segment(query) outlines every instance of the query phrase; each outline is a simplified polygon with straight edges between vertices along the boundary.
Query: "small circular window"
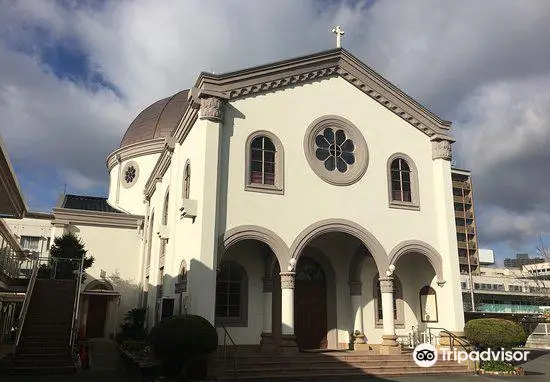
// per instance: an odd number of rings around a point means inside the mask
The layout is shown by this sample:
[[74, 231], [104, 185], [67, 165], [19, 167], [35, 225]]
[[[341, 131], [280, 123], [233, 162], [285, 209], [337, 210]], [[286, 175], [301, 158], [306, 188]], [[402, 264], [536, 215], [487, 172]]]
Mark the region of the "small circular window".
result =
[[121, 181], [123, 186], [128, 188], [134, 185], [139, 175], [139, 168], [136, 162], [132, 161], [126, 164], [123, 168], [121, 176], [122, 177]]
[[366, 143], [360, 131], [349, 121], [339, 116], [325, 116], [317, 119], [307, 129], [304, 139], [304, 148], [307, 160], [311, 168], [317, 175], [330, 184], [343, 186], [355, 183], [364, 175], [368, 162], [368, 152]]

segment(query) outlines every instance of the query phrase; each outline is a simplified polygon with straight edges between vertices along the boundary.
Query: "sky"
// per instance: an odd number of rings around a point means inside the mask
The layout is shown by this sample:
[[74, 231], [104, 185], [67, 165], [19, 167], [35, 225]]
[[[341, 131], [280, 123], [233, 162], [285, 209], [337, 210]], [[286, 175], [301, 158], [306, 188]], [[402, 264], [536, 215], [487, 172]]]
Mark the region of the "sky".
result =
[[550, 0], [469, 0], [455, 1], [423, 0], [380, 0], [376, 1], [290, 0], [267, 1], [247, 0], [130, 0], [105, 1], [95, 0], [5, 0], [0, 3], [0, 129], [28, 204], [32, 210], [49, 211], [66, 188], [68, 194], [106, 195], [107, 189], [106, 156], [116, 149], [128, 125], [143, 107], [192, 85], [201, 71], [221, 73], [335, 48], [335, 37], [330, 31], [337, 24], [345, 30], [342, 46], [397, 86], [444, 119], [453, 121], [455, 166], [472, 170], [479, 246], [494, 249], [499, 259], [521, 252], [535, 253], [539, 233], [550, 239], [550, 64]]

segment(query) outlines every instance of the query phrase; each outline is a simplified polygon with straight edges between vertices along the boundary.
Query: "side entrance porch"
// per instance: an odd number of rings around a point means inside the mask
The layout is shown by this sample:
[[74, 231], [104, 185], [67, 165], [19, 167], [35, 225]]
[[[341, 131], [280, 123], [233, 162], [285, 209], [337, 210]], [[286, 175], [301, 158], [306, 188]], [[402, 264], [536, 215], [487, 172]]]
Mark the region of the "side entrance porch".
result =
[[[441, 309], [447, 305], [449, 312], [455, 304], [443, 303], [453, 295], [443, 281], [441, 256], [431, 247], [415, 240], [400, 244], [388, 255], [374, 237], [357, 225], [350, 223], [346, 225], [314, 225], [299, 236], [289, 250], [275, 234], [263, 229], [257, 229], [254, 235], [248, 226], [244, 236], [238, 229], [227, 233], [220, 252], [216, 288], [215, 322], [219, 329], [220, 345], [228, 342], [228, 335], [238, 345], [259, 345], [263, 351], [279, 350], [284, 353], [318, 350], [355, 349], [374, 354], [397, 354], [401, 352], [400, 343], [409, 342], [414, 334], [431, 327], [448, 328], [452, 331], [462, 330], [453, 319], [453, 314]], [[286, 249], [290, 255], [286, 258], [280, 254]]]

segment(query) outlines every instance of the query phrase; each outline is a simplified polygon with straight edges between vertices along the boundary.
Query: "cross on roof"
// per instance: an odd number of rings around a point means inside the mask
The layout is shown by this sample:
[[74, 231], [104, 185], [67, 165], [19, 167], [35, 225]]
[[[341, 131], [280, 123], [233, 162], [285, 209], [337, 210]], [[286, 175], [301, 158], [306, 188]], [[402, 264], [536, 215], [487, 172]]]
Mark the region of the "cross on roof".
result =
[[344, 30], [342, 30], [340, 26], [336, 26], [336, 27], [332, 29], [332, 33], [335, 33], [336, 35], [337, 48], [340, 48], [341, 46], [341, 35], [342, 37], [345, 33]]

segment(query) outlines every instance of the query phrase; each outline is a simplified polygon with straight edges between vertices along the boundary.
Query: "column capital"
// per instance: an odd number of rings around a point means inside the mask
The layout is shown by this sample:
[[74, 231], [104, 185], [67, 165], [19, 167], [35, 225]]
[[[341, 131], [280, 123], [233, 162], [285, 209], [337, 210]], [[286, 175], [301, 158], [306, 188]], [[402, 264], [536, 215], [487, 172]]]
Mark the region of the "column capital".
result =
[[263, 279], [263, 292], [266, 293], [272, 293], [273, 291], [273, 278], [269, 276], [264, 276]]
[[280, 273], [281, 279], [281, 288], [284, 289], [294, 289], [295, 285], [295, 272], [282, 272]]
[[206, 119], [215, 122], [222, 122], [224, 117], [224, 112], [225, 100], [221, 98], [213, 96], [208, 97], [200, 99], [200, 119]]
[[381, 293], [393, 293], [393, 277], [382, 277], [380, 278], [379, 279], [380, 283], [380, 287]]
[[358, 281], [352, 281], [350, 282], [349, 283], [350, 291], [350, 295], [359, 295], [359, 297], [362, 293], [362, 282]]
[[432, 142], [432, 160], [438, 159], [451, 160], [452, 156], [451, 141], [443, 139], [433, 139]]

